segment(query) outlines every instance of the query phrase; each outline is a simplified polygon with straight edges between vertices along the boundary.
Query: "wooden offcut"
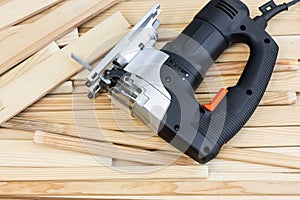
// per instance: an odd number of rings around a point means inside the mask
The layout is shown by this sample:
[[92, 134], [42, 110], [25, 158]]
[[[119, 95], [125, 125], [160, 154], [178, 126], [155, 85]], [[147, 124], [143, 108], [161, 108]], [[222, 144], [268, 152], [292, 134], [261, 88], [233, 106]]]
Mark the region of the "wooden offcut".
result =
[[1, 76], [0, 81], [0, 88], [4, 87], [5, 86], [9, 83], [11, 83], [15, 81], [21, 76], [25, 73], [32, 69], [33, 67], [46, 59], [52, 55], [60, 50], [56, 43], [52, 42], [51, 44], [39, 51], [35, 54], [30, 57], [20, 64], [3, 75]]
[[[96, 59], [96, 57], [104, 53], [116, 43], [121, 33], [127, 29], [129, 25], [120, 13], [119, 13], [106, 20], [106, 21], [100, 24], [75, 42], [65, 48], [34, 67], [29, 71], [25, 73], [17, 80], [12, 83], [7, 85], [0, 90], [0, 125], [42, 97], [59, 84], [76, 73], [81, 69], [81, 66], [72, 60], [70, 55], [73, 52], [90, 62]], [[97, 49], [97, 56], [94, 54]], [[29, 83], [37, 83], [35, 84], [27, 84]], [[99, 38], [103, 38], [100, 41]]]
[[118, 1], [116, 0], [89, 0], [85, 1], [79, 0], [71, 0], [73, 1], [68, 1], [58, 8], [44, 17], [28, 26], [21, 31], [1, 41], [0, 46], [0, 74], [1, 74], [39, 50], [44, 47], [48, 44], [62, 36], [84, 22], [85, 22], [97, 14], [111, 6]]
[[45, 0], [41, 1], [31, 0], [26, 0], [25, 2], [22, 0], [10, 0], [10, 1], [2, 5], [0, 5], [0, 31], [4, 30], [5, 29], [10, 26], [14, 25], [21, 21], [31, 17], [32, 16], [62, 1], [63, 0]]
[[242, 161], [246, 162], [262, 164], [276, 166], [289, 168], [296, 169], [300, 170], [300, 157], [284, 155], [276, 153], [272, 153], [259, 151], [255, 150], [240, 149], [236, 148], [237, 149], [231, 148], [233, 149], [225, 149], [219, 154], [218, 158], [226, 159], [231, 160]]

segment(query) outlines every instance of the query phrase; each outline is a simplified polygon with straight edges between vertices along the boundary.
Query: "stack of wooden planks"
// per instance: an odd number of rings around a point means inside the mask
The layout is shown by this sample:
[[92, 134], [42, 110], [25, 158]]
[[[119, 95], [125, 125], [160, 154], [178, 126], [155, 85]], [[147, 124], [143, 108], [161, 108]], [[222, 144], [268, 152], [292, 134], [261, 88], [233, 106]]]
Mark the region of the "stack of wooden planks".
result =
[[[216, 160], [202, 166], [181, 153], [165, 142], [141, 123], [111, 103], [106, 94], [101, 94], [94, 101], [86, 98], [87, 90], [84, 84], [87, 72], [69, 57], [72, 52], [83, 58], [89, 63], [96, 64], [146, 12], [156, 2], [152, 0], [129, 0], [125, 1], [111, 0], [26, 0], [0, 0], [0, 139], [0, 198], [15, 199], [21, 198], [80, 199], [193, 199], [201, 200], [220, 199], [239, 200], [243, 199], [282, 200], [291, 200], [300, 199], [300, 108], [298, 101], [300, 94], [300, 5], [296, 5], [270, 22], [268, 30], [280, 46], [280, 51], [272, 79], [263, 99], [252, 118], [234, 139], [228, 143]], [[211, 68], [204, 82], [197, 91], [196, 96], [201, 103], [208, 103], [220, 87], [231, 86], [237, 82], [249, 56], [249, 48], [242, 44], [237, 44], [225, 52], [218, 60], [215, 67]], [[208, 1], [192, 0], [188, 1], [172, 0], [161, 0], [161, 10], [158, 48], [176, 37]], [[244, 0], [251, 10], [251, 17], [259, 14], [258, 8], [263, 2], [256, 0]], [[277, 0], [278, 4], [286, 0]]]

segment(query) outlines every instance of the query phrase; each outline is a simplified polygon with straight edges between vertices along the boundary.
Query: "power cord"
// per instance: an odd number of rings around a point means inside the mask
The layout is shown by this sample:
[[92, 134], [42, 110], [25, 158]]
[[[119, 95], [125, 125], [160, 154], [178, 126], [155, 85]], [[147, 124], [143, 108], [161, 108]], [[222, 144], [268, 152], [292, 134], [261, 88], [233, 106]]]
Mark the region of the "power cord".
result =
[[261, 16], [257, 16], [254, 20], [263, 27], [266, 28], [267, 26], [267, 22], [275, 16], [280, 13], [289, 9], [289, 7], [290, 7], [300, 2], [300, 0], [294, 0], [290, 2], [277, 5], [276, 4], [273, 0], [270, 1], [260, 7], [259, 10], [263, 13]]

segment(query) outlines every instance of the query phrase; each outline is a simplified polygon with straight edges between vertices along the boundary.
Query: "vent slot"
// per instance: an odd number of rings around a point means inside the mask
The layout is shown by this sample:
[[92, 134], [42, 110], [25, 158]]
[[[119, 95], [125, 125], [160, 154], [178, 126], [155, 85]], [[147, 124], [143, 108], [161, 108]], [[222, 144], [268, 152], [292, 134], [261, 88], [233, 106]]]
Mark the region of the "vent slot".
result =
[[216, 5], [215, 7], [221, 10], [232, 19], [238, 14], [238, 11], [232, 6], [228, 3], [223, 0], [220, 0]]

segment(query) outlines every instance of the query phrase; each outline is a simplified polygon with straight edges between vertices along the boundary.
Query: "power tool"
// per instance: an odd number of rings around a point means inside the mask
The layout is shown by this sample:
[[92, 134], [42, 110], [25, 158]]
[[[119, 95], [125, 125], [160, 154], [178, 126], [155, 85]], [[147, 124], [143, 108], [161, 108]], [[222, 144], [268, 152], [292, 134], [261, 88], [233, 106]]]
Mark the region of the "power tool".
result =
[[[237, 134], [249, 119], [257, 107], [269, 83], [277, 57], [279, 48], [275, 41], [265, 30], [269, 20], [279, 13], [286, 10], [291, 6], [299, 2], [298, 0], [278, 5], [272, 0], [268, 2], [259, 8], [263, 15], [251, 19], [248, 8], [241, 0], [211, 0], [196, 16], [180, 35], [173, 41], [168, 43], [160, 50], [154, 49], [158, 38], [157, 30], [160, 24], [158, 17], [161, 12], [160, 5], [156, 3], [149, 11], [121, 41], [107, 55], [94, 69], [73, 53], [71, 57], [91, 71], [87, 78], [86, 84], [90, 92], [88, 97], [93, 99], [98, 92], [104, 91], [108, 92], [110, 98], [119, 105], [130, 111], [131, 115], [142, 121], [162, 138], [184, 153], [200, 163], [205, 163], [216, 157], [224, 145]], [[208, 70], [222, 53], [234, 43], [246, 43], [250, 49], [250, 56], [246, 66], [237, 84], [233, 87], [221, 89], [209, 105], [200, 105], [195, 97], [195, 91], [202, 82]]]

